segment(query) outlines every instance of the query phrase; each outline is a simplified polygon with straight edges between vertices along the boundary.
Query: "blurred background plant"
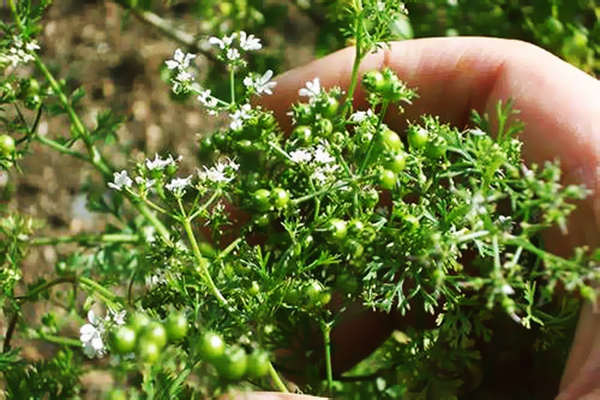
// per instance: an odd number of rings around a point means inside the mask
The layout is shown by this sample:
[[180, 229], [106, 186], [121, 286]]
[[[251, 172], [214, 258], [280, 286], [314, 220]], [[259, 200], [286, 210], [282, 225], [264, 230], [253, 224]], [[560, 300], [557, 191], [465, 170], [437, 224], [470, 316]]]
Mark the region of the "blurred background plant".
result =
[[[406, 2], [407, 15], [400, 16], [393, 24], [392, 29], [397, 40], [446, 36], [489, 36], [522, 40], [539, 45], [592, 75], [600, 73], [598, 57], [600, 50], [600, 7], [595, 0], [564, 1], [560, 0], [424, 0]], [[314, 56], [319, 57], [351, 44], [343, 34], [346, 23], [343, 10], [352, 0], [301, 0], [279, 1], [237, 0], [232, 1], [191, 1], [187, 2], [165, 1], [140, 1], [133, 12], [137, 15], [144, 15], [141, 10], [164, 13], [164, 7], [170, 5], [172, 10], [193, 15], [201, 22], [192, 34], [200, 37], [211, 32], [226, 32], [245, 29], [267, 39], [271, 51], [266, 54], [257, 55], [256, 66], [271, 69], [286, 65], [282, 63], [283, 49], [290, 41], [279, 41], [281, 37], [287, 38], [285, 34], [294, 30], [294, 14], [299, 12], [308, 18], [313, 28], [300, 34], [314, 35]], [[130, 6], [137, 3], [123, 0], [119, 4]], [[278, 32], [278, 37], [270, 37], [269, 32]]]

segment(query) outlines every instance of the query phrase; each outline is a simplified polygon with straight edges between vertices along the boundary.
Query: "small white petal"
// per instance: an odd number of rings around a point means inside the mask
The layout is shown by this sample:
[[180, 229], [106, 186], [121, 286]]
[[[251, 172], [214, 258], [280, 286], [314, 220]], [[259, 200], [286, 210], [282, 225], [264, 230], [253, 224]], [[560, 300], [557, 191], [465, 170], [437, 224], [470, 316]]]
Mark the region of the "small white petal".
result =
[[80, 339], [82, 342], [86, 342], [90, 340], [94, 336], [97, 331], [95, 327], [93, 325], [89, 324], [84, 324], [80, 329]]
[[87, 315], [88, 321], [92, 324], [96, 324], [98, 321], [97, 317], [94, 312], [93, 310], [89, 310]]
[[104, 344], [102, 339], [98, 336], [95, 336], [90, 342], [92, 347], [97, 351], [102, 351], [104, 348]]

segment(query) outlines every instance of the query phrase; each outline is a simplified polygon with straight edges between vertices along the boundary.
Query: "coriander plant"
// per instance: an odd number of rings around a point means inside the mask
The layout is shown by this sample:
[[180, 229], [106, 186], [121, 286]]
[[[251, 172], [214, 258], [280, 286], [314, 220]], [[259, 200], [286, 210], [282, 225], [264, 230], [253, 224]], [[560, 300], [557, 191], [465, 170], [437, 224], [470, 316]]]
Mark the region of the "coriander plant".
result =
[[[363, 0], [344, 2], [344, 35], [355, 43], [355, 59], [350, 87], [323, 87], [318, 76], [306, 82], [290, 112], [295, 127], [284, 132], [271, 111], [261, 105], [261, 98], [277, 91], [272, 70], [250, 71], [247, 56], [262, 49], [261, 38], [242, 30], [208, 38], [213, 57], [225, 67], [229, 89], [225, 96], [215, 96], [209, 82], [200, 84], [191, 62], [196, 55], [179, 49], [165, 64], [173, 92], [193, 98], [211, 116], [227, 118], [224, 126], [198, 143], [203, 166], [192, 174], [182, 174], [177, 154], [148, 154], [145, 161], [116, 169], [99, 144], [114, 135], [122, 118], [102, 113], [94, 130], [84, 126], [76, 110], [83, 91], [70, 93], [38, 56], [39, 19], [46, 3], [8, 0], [14, 22], [3, 24], [1, 101], [3, 106], [0, 152], [2, 169], [19, 168], [19, 159], [32, 152], [34, 141], [93, 165], [104, 184], [89, 188], [89, 206], [119, 221], [97, 234], [45, 238], [36, 235], [40, 223], [25, 215], [7, 214], [1, 223], [2, 304], [7, 323], [0, 365], [7, 394], [13, 398], [81, 398], [86, 394], [79, 378], [90, 369], [107, 369], [116, 381], [107, 398], [192, 398], [218, 396], [233, 390], [290, 390], [290, 378], [301, 392], [333, 396], [444, 398], [465, 392], [464, 382], [453, 372], [472, 367], [480, 357], [472, 341], [494, 335], [485, 322], [501, 311], [518, 327], [548, 326], [548, 340], [560, 330], [560, 321], [576, 311], [569, 303], [553, 315], [540, 309], [552, 299], [557, 284], [592, 299], [594, 292], [587, 282], [598, 278], [598, 252], [578, 248], [570, 259], [559, 257], [544, 249], [537, 233], [553, 225], [563, 229], [576, 201], [589, 195], [585, 187], [561, 185], [559, 164], [524, 165], [521, 156], [520, 125], [507, 123], [515, 113], [509, 99], [497, 105], [494, 128], [488, 115], [472, 114], [473, 127], [462, 131], [428, 114], [410, 123], [405, 132], [395, 132], [384, 122], [387, 111], [410, 103], [418, 94], [389, 69], [358, 74], [363, 57], [386, 46], [393, 21], [406, 12], [402, 2]], [[408, 325], [378, 352], [379, 374], [351, 379], [332, 362], [337, 348], [331, 334], [346, 316], [363, 308], [387, 313], [415, 313], [428, 329]], [[57, 263], [54, 278], [22, 286], [21, 265], [31, 245], [72, 243], [69, 254]], [[24, 360], [14, 342], [16, 338], [47, 341], [61, 347], [55, 358], [34, 362]], [[52, 139], [39, 133], [37, 126], [42, 114], [67, 116], [72, 126], [67, 135]], [[50, 298], [61, 312], [48, 313], [38, 325], [21, 323], [24, 304]], [[355, 110], [352, 99], [359, 84], [368, 93], [368, 108]], [[17, 75], [20, 65], [34, 64], [43, 81]], [[80, 337], [63, 334], [65, 325], [76, 322]]]

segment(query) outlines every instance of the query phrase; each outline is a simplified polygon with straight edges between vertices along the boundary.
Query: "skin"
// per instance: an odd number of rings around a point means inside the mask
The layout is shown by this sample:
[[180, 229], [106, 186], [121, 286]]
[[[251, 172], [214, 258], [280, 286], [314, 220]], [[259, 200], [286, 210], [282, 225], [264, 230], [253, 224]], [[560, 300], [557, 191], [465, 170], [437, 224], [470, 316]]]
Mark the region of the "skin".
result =
[[[361, 65], [361, 74], [371, 69], [392, 68], [408, 86], [417, 89], [419, 98], [405, 108], [405, 114], [399, 115], [390, 109], [386, 121], [392, 129], [402, 133], [407, 120], [417, 120], [421, 114], [433, 114], [459, 128], [467, 128], [471, 109], [490, 114], [492, 122], [498, 100], [515, 99], [514, 108], [520, 111], [518, 118], [525, 123], [523, 155], [526, 163], [542, 163], [559, 158], [561, 162], [564, 184], [585, 184], [594, 194], [580, 204], [568, 222], [568, 235], [563, 235], [558, 230], [546, 232], [545, 241], [547, 248], [560, 255], [569, 256], [574, 246], [587, 245], [592, 248], [599, 247], [600, 195], [597, 191], [600, 183], [600, 82], [594, 78], [540, 48], [520, 41], [472, 37], [456, 38], [432, 38], [391, 43], [391, 48], [368, 56]], [[600, 397], [600, 312], [591, 304], [586, 304], [582, 310], [576, 334], [561, 383], [558, 400]], [[298, 98], [298, 89], [318, 76], [322, 87], [340, 86], [343, 90], [348, 88], [354, 56], [354, 48], [347, 48], [280, 76], [273, 95], [261, 98], [262, 105], [273, 110], [284, 129], [290, 130], [291, 122], [286, 113]], [[333, 362], [335, 371], [344, 371], [374, 351], [396, 327], [416, 326], [418, 319], [410, 315], [403, 317], [364, 311], [349, 315], [345, 323], [331, 335], [338, 350]], [[255, 393], [238, 398], [255, 399], [297, 399], [295, 395]], [[366, 109], [364, 94], [359, 87], [356, 94], [355, 109]]]

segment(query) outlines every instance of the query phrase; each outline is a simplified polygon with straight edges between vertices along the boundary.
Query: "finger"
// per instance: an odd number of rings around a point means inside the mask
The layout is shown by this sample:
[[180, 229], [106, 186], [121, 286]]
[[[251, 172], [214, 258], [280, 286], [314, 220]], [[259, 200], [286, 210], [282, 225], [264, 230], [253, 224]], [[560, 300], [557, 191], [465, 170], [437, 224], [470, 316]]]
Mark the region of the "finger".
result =
[[561, 394], [557, 399], [564, 400], [578, 399], [596, 389], [600, 390], [600, 314], [595, 306], [588, 303], [583, 308], [574, 341], [560, 386], [561, 390]]

